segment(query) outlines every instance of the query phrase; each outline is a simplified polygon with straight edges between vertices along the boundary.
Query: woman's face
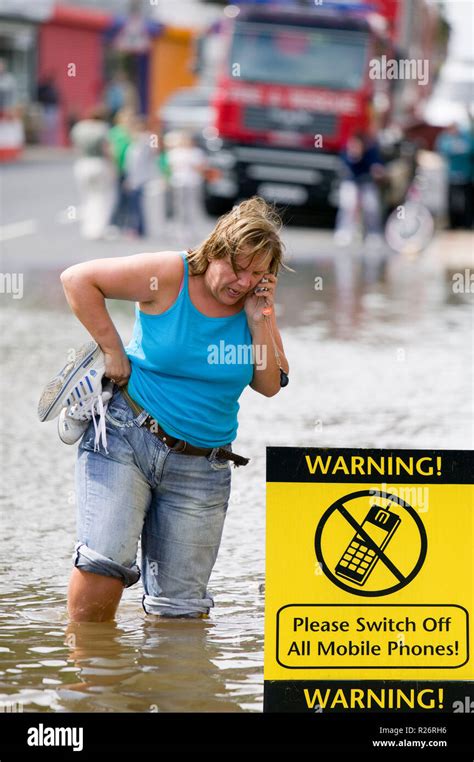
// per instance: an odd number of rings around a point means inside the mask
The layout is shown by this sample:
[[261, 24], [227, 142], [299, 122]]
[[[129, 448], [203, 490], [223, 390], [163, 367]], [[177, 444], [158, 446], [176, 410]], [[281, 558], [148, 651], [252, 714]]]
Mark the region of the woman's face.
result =
[[272, 259], [271, 254], [263, 254], [255, 255], [242, 253], [238, 256], [236, 262], [236, 274], [228, 257], [221, 259], [211, 260], [204, 276], [205, 283], [216, 300], [223, 304], [230, 305], [236, 304], [250, 293], [269, 270]]

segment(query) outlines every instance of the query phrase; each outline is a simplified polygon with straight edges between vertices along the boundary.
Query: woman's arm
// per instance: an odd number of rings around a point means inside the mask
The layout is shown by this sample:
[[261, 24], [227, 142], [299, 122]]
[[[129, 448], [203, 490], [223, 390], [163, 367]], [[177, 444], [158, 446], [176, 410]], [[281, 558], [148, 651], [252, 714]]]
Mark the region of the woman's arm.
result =
[[130, 366], [122, 341], [105, 305], [105, 298], [135, 301], [142, 303], [159, 303], [162, 296], [180, 275], [182, 267], [179, 256], [173, 252], [147, 253], [121, 258], [100, 259], [78, 264], [68, 268], [61, 274], [61, 280], [66, 297], [72, 311], [97, 342], [105, 354], [105, 376], [112, 378], [120, 385], [125, 384], [130, 374]]
[[274, 396], [280, 389], [280, 372], [275, 353], [274, 341], [277, 349], [282, 370], [288, 374], [289, 366], [284, 352], [282, 340], [277, 326], [274, 308], [274, 300], [277, 280], [274, 275], [267, 273], [254, 290], [246, 299], [245, 308], [249, 327], [252, 337], [255, 367], [251, 388], [267, 397]]
[[265, 319], [255, 324], [251, 330], [254, 349], [255, 369], [251, 384], [251, 388], [267, 397], [273, 396], [280, 391], [280, 370], [276, 360], [275, 351], [272, 340], [270, 329], [273, 333], [279, 356], [281, 367], [286, 374], [289, 370], [289, 365], [284, 352], [281, 337], [276, 322], [274, 312]]

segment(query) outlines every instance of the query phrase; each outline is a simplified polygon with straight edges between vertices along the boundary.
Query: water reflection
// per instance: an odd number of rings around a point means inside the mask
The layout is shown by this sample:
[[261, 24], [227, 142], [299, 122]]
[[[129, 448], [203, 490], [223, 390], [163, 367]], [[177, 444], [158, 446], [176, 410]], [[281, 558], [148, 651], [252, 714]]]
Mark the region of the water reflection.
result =
[[78, 696], [74, 706], [75, 711], [107, 710], [124, 711], [201, 711], [204, 697], [207, 711], [235, 711], [235, 704], [227, 694], [224, 674], [214, 664], [221, 654], [218, 640], [212, 639], [213, 621], [170, 621], [146, 619], [138, 633], [134, 625], [130, 628], [124, 623], [90, 624], [86, 623], [70, 624], [66, 631], [66, 642], [70, 649], [69, 660], [77, 669], [78, 682], [68, 686], [68, 690], [76, 691]]

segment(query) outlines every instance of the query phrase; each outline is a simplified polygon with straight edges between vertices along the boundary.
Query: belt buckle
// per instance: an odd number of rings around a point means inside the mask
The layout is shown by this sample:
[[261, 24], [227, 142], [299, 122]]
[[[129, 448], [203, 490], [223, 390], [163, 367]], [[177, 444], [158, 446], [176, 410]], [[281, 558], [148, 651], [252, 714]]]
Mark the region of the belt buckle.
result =
[[171, 449], [176, 452], [180, 453], [185, 451], [186, 447], [187, 444], [185, 440], [178, 440], [175, 444]]

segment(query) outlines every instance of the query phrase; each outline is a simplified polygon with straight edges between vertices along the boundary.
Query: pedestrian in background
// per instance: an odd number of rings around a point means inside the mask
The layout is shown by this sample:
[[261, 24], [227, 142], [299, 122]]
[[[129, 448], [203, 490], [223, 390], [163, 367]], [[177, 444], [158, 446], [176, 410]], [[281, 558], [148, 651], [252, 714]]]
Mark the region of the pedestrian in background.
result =
[[124, 167], [125, 171], [124, 189], [127, 196], [127, 203], [126, 226], [127, 230], [138, 237], [145, 237], [146, 229], [143, 205], [144, 190], [148, 181], [152, 179], [154, 172], [154, 162], [156, 151], [152, 146], [152, 137], [147, 127], [146, 119], [142, 116], [137, 116], [132, 120], [131, 131], [131, 141], [126, 151]]
[[48, 74], [38, 82], [37, 99], [41, 106], [41, 144], [49, 146], [55, 146], [59, 144], [60, 140], [59, 132], [60, 120], [60, 97], [52, 74]]
[[447, 166], [448, 180], [448, 205], [449, 225], [452, 230], [459, 227], [471, 229], [473, 225], [473, 194], [474, 172], [474, 136], [472, 130], [455, 122], [438, 136], [435, 145], [435, 149], [443, 158]]
[[176, 234], [180, 235], [185, 230], [190, 237], [198, 235], [198, 222], [201, 212], [202, 179], [205, 167], [204, 153], [195, 144], [191, 135], [183, 131], [176, 131], [167, 135], [165, 139], [168, 163], [170, 171], [170, 184], [172, 189], [174, 218], [176, 229]]
[[385, 172], [380, 154], [376, 142], [362, 133], [356, 133], [348, 139], [346, 146], [341, 155], [345, 169], [344, 178], [340, 185], [339, 207], [336, 220], [335, 233], [335, 242], [340, 245], [348, 245], [354, 241], [360, 215], [364, 233], [364, 240], [370, 243], [380, 241], [382, 233], [382, 220], [380, 195], [377, 183], [383, 176]]
[[127, 150], [131, 142], [131, 131], [134, 113], [131, 109], [122, 109], [117, 113], [114, 126], [108, 131], [108, 140], [110, 145], [112, 157], [115, 163], [117, 180], [116, 204], [111, 217], [110, 224], [120, 230], [124, 228], [126, 224], [128, 198], [125, 186], [125, 159]]
[[74, 175], [78, 186], [81, 203], [81, 232], [83, 237], [90, 240], [102, 238], [106, 233], [114, 203], [116, 179], [114, 168], [110, 156], [108, 144], [108, 138], [109, 126], [106, 120], [106, 112], [104, 106], [96, 106], [87, 113], [86, 117], [75, 124], [70, 133], [71, 141], [77, 152], [78, 156], [74, 164]]
[[114, 122], [118, 112], [124, 109], [128, 109], [135, 113], [138, 107], [138, 94], [136, 88], [130, 80], [127, 74], [124, 70], [118, 70], [112, 77], [106, 87], [104, 95], [105, 102], [108, 109], [111, 122]]

